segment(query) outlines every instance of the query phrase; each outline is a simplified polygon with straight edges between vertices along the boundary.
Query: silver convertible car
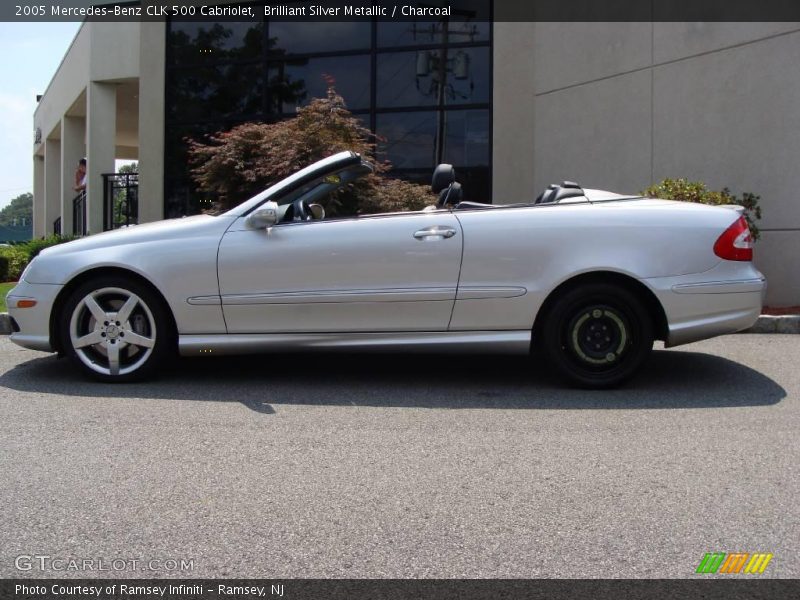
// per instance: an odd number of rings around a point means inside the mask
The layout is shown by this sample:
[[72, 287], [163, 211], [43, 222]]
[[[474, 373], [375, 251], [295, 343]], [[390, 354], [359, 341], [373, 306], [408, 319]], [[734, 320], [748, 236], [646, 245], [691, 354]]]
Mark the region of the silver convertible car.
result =
[[220, 216], [204, 215], [140, 225], [84, 238], [47, 249], [32, 261], [7, 299], [17, 345], [68, 356], [86, 373], [102, 381], [127, 381], [148, 376], [175, 354], [189, 356], [318, 350], [423, 352], [536, 353], [575, 385], [598, 388], [619, 385], [644, 364], [656, 339], [673, 346], [748, 328], [759, 315], [766, 281], [752, 265], [752, 240], [745, 219], [733, 208], [666, 201], [585, 189], [569, 182], [551, 187], [529, 204], [494, 205], [464, 202], [451, 165], [437, 166], [431, 185], [439, 201], [422, 211], [326, 219], [319, 200], [372, 171], [372, 165], [356, 153], [342, 152], [310, 165]]

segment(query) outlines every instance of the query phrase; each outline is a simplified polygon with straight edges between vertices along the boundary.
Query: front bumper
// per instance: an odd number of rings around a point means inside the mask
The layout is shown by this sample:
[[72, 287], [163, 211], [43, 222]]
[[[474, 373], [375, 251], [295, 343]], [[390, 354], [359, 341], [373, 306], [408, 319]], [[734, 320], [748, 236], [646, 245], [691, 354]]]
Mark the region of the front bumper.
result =
[[[50, 352], [54, 351], [50, 338], [50, 315], [57, 296], [63, 287], [62, 285], [39, 284], [32, 284], [22, 280], [8, 294], [6, 300], [9, 313], [19, 327], [19, 331], [11, 334], [10, 338], [14, 343], [29, 349]], [[29, 308], [19, 308], [17, 305], [20, 300], [36, 300], [36, 305]]]
[[668, 324], [668, 335], [664, 345], [668, 347], [684, 344], [744, 330], [752, 326], [760, 315], [767, 287], [766, 279], [751, 263], [726, 261], [721, 261], [717, 266], [706, 272], [687, 276], [644, 280], [652, 289], [663, 306]]

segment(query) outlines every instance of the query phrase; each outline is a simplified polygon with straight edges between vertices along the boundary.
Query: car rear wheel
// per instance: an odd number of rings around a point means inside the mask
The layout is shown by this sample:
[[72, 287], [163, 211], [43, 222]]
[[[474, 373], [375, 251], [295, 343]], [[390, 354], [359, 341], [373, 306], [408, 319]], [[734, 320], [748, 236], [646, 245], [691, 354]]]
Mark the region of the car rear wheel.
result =
[[153, 374], [159, 363], [170, 356], [173, 338], [168, 315], [161, 299], [145, 285], [120, 277], [103, 277], [87, 282], [76, 289], [67, 301], [61, 314], [61, 343], [67, 355], [88, 375], [103, 382], [118, 382], [139, 380]]
[[568, 291], [557, 298], [545, 317], [541, 332], [541, 348], [546, 359], [563, 376], [577, 386], [597, 389], [615, 387], [632, 377], [648, 358], [653, 346], [653, 326], [651, 318], [636, 295], [622, 287], [606, 284], [586, 284]]

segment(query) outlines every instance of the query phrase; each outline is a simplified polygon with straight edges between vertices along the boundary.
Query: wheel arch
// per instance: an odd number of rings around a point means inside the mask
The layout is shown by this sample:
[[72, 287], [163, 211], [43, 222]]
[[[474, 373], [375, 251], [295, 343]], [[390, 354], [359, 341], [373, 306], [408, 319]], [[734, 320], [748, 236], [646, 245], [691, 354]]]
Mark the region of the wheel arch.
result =
[[51, 347], [62, 356], [64, 350], [61, 346], [61, 341], [58, 332], [59, 319], [67, 300], [78, 287], [95, 278], [106, 276], [117, 276], [133, 280], [149, 289], [158, 299], [162, 304], [168, 316], [173, 335], [177, 337], [177, 325], [171, 308], [162, 292], [148, 279], [135, 271], [121, 267], [103, 266], [84, 271], [76, 275], [64, 285], [54, 301], [50, 314], [49, 333]]
[[651, 318], [656, 339], [666, 340], [668, 335], [668, 322], [663, 306], [651, 289], [639, 280], [629, 275], [613, 271], [591, 271], [574, 276], [564, 281], [549, 293], [537, 313], [532, 330], [533, 334], [532, 339], [535, 344], [541, 330], [545, 317], [559, 297], [571, 290], [582, 285], [597, 283], [617, 285], [626, 289], [642, 301], [645, 309]]

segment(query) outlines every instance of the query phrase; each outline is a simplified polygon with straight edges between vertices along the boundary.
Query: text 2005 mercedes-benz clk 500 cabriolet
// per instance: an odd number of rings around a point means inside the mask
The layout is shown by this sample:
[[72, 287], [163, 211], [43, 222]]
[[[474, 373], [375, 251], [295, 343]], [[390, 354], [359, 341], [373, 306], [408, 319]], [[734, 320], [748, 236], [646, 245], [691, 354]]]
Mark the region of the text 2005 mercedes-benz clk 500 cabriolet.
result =
[[302, 350], [472, 352], [537, 353], [574, 384], [597, 388], [617, 385], [632, 376], [646, 360], [656, 338], [672, 346], [748, 328], [759, 316], [766, 280], [752, 265], [752, 241], [746, 221], [737, 210], [585, 190], [572, 183], [549, 187], [534, 203], [492, 205], [461, 201], [461, 189], [449, 164], [437, 167], [431, 184], [439, 202], [427, 210], [326, 220], [318, 200], [372, 171], [371, 164], [355, 153], [342, 152], [307, 167], [224, 214], [163, 221], [95, 235], [45, 250], [30, 264], [7, 300], [14, 330], [11, 340], [24, 347], [68, 355], [85, 373], [104, 381], [124, 381], [150, 376], [162, 360], [176, 353], [187, 356]]

